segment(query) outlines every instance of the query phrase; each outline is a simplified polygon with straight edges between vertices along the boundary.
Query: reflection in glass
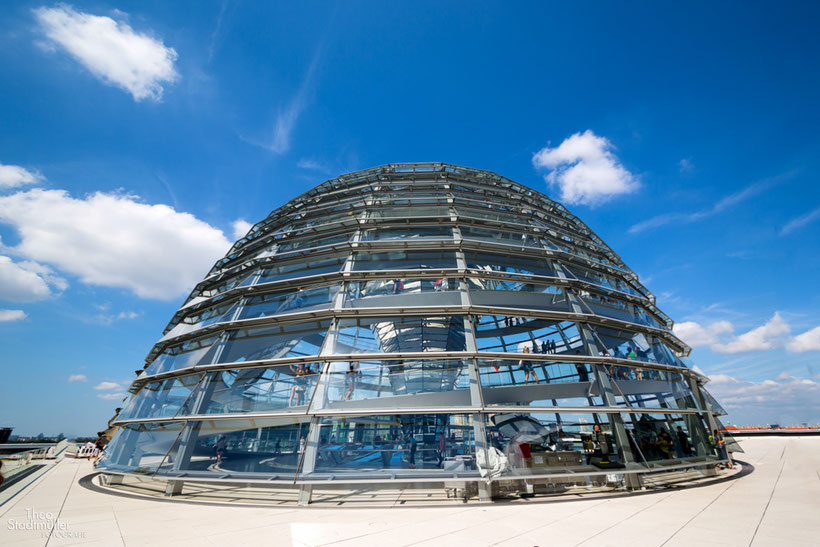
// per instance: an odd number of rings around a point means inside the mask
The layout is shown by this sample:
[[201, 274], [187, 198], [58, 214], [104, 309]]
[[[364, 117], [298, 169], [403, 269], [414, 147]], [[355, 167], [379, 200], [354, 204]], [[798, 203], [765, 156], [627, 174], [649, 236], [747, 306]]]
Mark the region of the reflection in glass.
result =
[[148, 423], [126, 424], [121, 427], [107, 447], [96, 469], [141, 474], [152, 474], [156, 472], [168, 452], [176, 442], [185, 424], [178, 422], [165, 422], [163, 423]]
[[624, 396], [631, 407], [636, 409], [649, 408], [698, 409], [690, 388], [684, 376], [680, 373], [636, 367], [606, 365], [606, 369], [615, 383], [616, 401], [624, 406]]
[[[604, 404], [600, 394], [600, 387], [594, 382], [593, 365], [582, 363], [568, 363], [521, 359], [478, 359], [479, 375], [485, 406], [599, 406]], [[526, 385], [531, 386], [524, 390], [519, 388]]]
[[266, 368], [252, 368], [211, 372], [203, 383], [202, 390], [204, 394], [202, 406], [198, 413], [206, 414], [246, 413], [284, 410], [295, 407], [305, 407], [311, 400], [321, 366], [320, 364], [302, 363]]
[[500, 254], [471, 251], [464, 252], [468, 269], [483, 271], [536, 275], [550, 277], [557, 277], [554, 269], [549, 262], [545, 259], [507, 254]]
[[[335, 361], [330, 363], [327, 372], [322, 378], [325, 387], [323, 399], [314, 401], [313, 409], [333, 408], [337, 409], [390, 407], [395, 408], [415, 408], [437, 406], [466, 406], [470, 405], [468, 361], [453, 359], [433, 359], [429, 360], [407, 360], [385, 361], [364, 360], [358, 361]], [[443, 396], [439, 394], [464, 390], [458, 397]], [[352, 404], [360, 401], [371, 402], [368, 404]]]
[[343, 318], [338, 320], [337, 334], [334, 344], [328, 354], [337, 355], [359, 353], [376, 353], [450, 351], [465, 351], [464, 316], [454, 316], [426, 317], [420, 316]]
[[613, 297], [581, 290], [573, 292], [581, 297], [591, 313], [657, 328], [663, 328], [663, 325], [650, 315], [640, 306]]
[[[519, 413], [486, 414], [485, 421], [488, 451], [495, 453], [497, 463], [492, 471], [498, 476], [533, 475], [563, 473], [579, 473], [624, 467], [621, 452], [615, 441], [606, 415], [591, 413], [580, 414], [568, 413]], [[586, 483], [587, 478], [582, 475], [571, 478], [570, 482]]]
[[212, 335], [186, 341], [165, 349], [145, 370], [145, 375], [152, 375], [212, 362], [217, 346], [215, 342], [219, 339], [219, 335]]
[[236, 330], [229, 333], [224, 344], [224, 348], [219, 358], [220, 363], [238, 362], [314, 355], [318, 355], [331, 320], [322, 320], [309, 322], [283, 323], [277, 325]]
[[590, 325], [598, 342], [604, 346], [603, 352], [616, 358], [633, 360], [681, 367], [685, 367], [681, 360], [657, 337], [598, 325]]
[[185, 414], [184, 407], [201, 377], [200, 373], [147, 383], [135, 396], [133, 396], [118, 416], [118, 420], [153, 418], [174, 416], [182, 409]]
[[653, 462], [691, 457], [704, 457], [713, 455], [709, 452], [705, 441], [705, 431], [701, 418], [695, 415], [655, 414], [644, 413], [623, 415], [625, 424], [635, 458], [639, 461]]
[[241, 474], [263, 475], [267, 478], [293, 478], [304, 454], [310, 419], [303, 417], [288, 418], [259, 418], [250, 423], [246, 420], [214, 420], [191, 423], [190, 436], [185, 443], [170, 451], [157, 474], [187, 473], [193, 475], [215, 474], [224, 479], [226, 475]]
[[558, 311], [569, 311], [568, 301], [565, 294], [565, 289], [556, 286], [528, 283], [524, 281], [489, 279], [468, 278], [471, 302], [476, 305], [497, 306], [526, 309], [538, 309]]
[[280, 314], [298, 310], [324, 308], [330, 303], [339, 289], [339, 284], [334, 284], [316, 287], [296, 288], [251, 297], [246, 300], [239, 314], [238, 319], [256, 318]]
[[472, 474], [475, 469], [475, 446], [472, 422], [469, 415], [451, 414], [417, 414], [413, 415], [384, 415], [353, 417], [326, 417], [320, 423], [320, 439], [315, 474], [337, 474], [405, 470], [417, 473], [422, 471]]
[[453, 269], [457, 267], [455, 252], [451, 250], [420, 250], [418, 251], [396, 251], [367, 253], [361, 252], [354, 253], [353, 271], [370, 271], [426, 269]]
[[[439, 293], [459, 290], [459, 278], [448, 277], [446, 271], [440, 271], [438, 277], [420, 278], [397, 277], [393, 279], [379, 279], [347, 283], [345, 289], [345, 300], [348, 304], [352, 301], [374, 297], [388, 297], [398, 295], [425, 293]], [[390, 305], [389, 300], [380, 304], [386, 306]]]
[[453, 235], [452, 228], [448, 226], [414, 226], [410, 227], [369, 229], [362, 232], [361, 241], [395, 240], [436, 239], [452, 239]]
[[461, 231], [462, 237], [466, 240], [473, 239], [511, 245], [544, 248], [544, 242], [541, 237], [532, 234], [501, 231], [495, 228], [486, 228], [474, 226], [461, 226]]
[[242, 285], [259, 284], [296, 278], [340, 271], [348, 257], [348, 253], [301, 257], [296, 260], [282, 260], [264, 269], [258, 280], [253, 276], [249, 277]]
[[578, 328], [573, 322], [527, 317], [493, 316], [475, 316], [476, 342], [479, 351], [523, 353], [525, 351], [535, 354], [585, 354], [585, 349]]

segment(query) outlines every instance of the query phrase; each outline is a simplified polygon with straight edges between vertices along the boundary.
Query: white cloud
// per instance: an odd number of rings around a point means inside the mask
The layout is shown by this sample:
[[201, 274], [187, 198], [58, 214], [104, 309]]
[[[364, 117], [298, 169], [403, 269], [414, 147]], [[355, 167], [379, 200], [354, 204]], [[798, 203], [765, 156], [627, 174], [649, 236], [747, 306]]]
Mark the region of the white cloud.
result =
[[820, 351], [820, 326], [796, 336], [789, 341], [786, 347], [789, 352], [798, 353], [813, 351]]
[[237, 240], [247, 235], [248, 231], [251, 229], [252, 225], [246, 221], [242, 219], [238, 219], [232, 223], [233, 236], [235, 240]]
[[49, 268], [31, 261], [25, 261], [16, 263], [9, 257], [0, 255], [0, 300], [19, 302], [29, 302], [46, 299], [52, 295], [52, 288], [63, 290], [68, 287], [66, 281], [57, 275]]
[[41, 7], [33, 11], [45, 35], [54, 45], [62, 48], [104, 83], [122, 88], [131, 94], [136, 101], [147, 99], [160, 100], [163, 90], [163, 83], [171, 83], [179, 77], [173, 65], [178, 55], [174, 49], [166, 47], [162, 41], [145, 34], [135, 32], [126, 22], [76, 11], [68, 5], [58, 5], [51, 8]]
[[693, 321], [689, 321], [675, 324], [673, 331], [675, 335], [692, 347], [707, 346], [713, 351], [717, 353], [729, 354], [776, 349], [785, 347], [787, 351], [794, 353], [802, 353], [812, 351], [820, 351], [820, 326], [798, 335], [791, 337], [791, 328], [777, 311], [773, 316], [764, 324], [739, 335], [734, 335], [734, 325], [728, 321], [718, 321], [706, 326]]
[[71, 198], [66, 191], [34, 189], [0, 197], [0, 221], [14, 226], [20, 234], [21, 241], [13, 251], [34, 260], [52, 265], [61, 270], [79, 276], [82, 281], [89, 284], [129, 289], [142, 298], [175, 299], [190, 290], [204, 275], [213, 263], [229, 249], [230, 243], [222, 232], [190, 214], [178, 212], [166, 205], [152, 205], [140, 202], [136, 196], [104, 193], [99, 192], [80, 199]]
[[782, 318], [778, 312], [775, 312], [773, 316], [764, 324], [738, 336], [724, 344], [717, 343], [712, 345], [711, 349], [719, 353], [739, 353], [743, 352], [767, 350], [783, 346], [787, 341], [791, 330], [788, 324]]
[[711, 381], [707, 385], [707, 389], [728, 412], [735, 422], [747, 424], [778, 423], [782, 425], [806, 422], [816, 422], [820, 412], [820, 383], [816, 380], [794, 377], [783, 371], [776, 378], [759, 381], [746, 380], [723, 374], [715, 374], [710, 377]]
[[614, 147], [608, 139], [595, 135], [590, 129], [582, 133], [573, 134], [555, 148], [546, 147], [535, 153], [532, 160], [535, 167], [550, 170], [545, 176], [546, 182], [560, 190], [560, 200], [572, 204], [596, 205], [604, 202], [618, 195], [633, 192], [639, 187], [638, 179], [623, 166], [613, 152]]
[[88, 379], [85, 375], [81, 374], [74, 374], [69, 376], [68, 381], [69, 382], [86, 382], [89, 380]]
[[712, 345], [717, 343], [725, 337], [720, 336], [731, 332], [735, 329], [729, 321], [721, 321], [715, 322], [708, 326], [702, 326], [698, 323], [693, 321], [676, 323], [673, 328], [673, 332], [677, 336], [691, 347], [706, 346]]
[[44, 178], [37, 172], [31, 172], [22, 167], [13, 165], [6, 165], [0, 164], [0, 189], [14, 188], [25, 185], [37, 183]]
[[126, 394], [122, 392], [115, 393], [98, 394], [97, 397], [104, 400], [121, 400], [125, 398]]
[[23, 320], [27, 318], [27, 314], [22, 310], [18, 310], [0, 309], [0, 322], [7, 322], [18, 321]]
[[793, 219], [789, 222], [781, 229], [780, 234], [781, 236], [786, 235], [815, 221], [820, 219], [820, 206], [810, 212]]
[[93, 387], [93, 389], [101, 391], [107, 391], [121, 389], [121, 387], [119, 383], [107, 381], [104, 381]]

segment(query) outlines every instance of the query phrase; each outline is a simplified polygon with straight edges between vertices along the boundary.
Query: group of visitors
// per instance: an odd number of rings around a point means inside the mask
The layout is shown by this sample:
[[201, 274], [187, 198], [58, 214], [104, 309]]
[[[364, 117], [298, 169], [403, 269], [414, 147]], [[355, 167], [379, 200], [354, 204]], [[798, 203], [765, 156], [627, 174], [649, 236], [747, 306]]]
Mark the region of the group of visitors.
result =
[[692, 448], [687, 434], [683, 429], [679, 425], [676, 432], [677, 442], [673, 437], [665, 428], [661, 428], [657, 435], [653, 432], [645, 433], [635, 433], [638, 447], [643, 457], [648, 460], [667, 459], [672, 459], [678, 457], [688, 457], [692, 456]]

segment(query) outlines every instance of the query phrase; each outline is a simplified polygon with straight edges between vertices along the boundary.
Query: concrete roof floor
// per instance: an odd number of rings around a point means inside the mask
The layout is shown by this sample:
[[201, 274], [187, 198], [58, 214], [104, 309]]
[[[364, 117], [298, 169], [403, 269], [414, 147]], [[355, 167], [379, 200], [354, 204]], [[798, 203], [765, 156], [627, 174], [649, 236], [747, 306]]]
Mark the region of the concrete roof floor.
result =
[[[709, 546], [820, 545], [820, 436], [741, 439], [746, 453], [737, 455], [755, 468], [751, 474], [701, 487], [665, 490], [643, 495], [581, 499], [570, 497], [514, 503], [437, 505], [433, 506], [336, 508], [325, 505], [307, 507], [285, 506], [250, 507], [174, 502], [107, 494], [80, 486], [79, 480], [93, 471], [89, 462], [65, 459], [0, 508], [0, 545], [24, 545], [223, 545], [265, 544], [276, 545], [370, 545], [374, 546], [413, 545], [481, 546], [494, 545], [542, 545]], [[14, 530], [13, 521], [36, 528], [58, 517], [59, 524], [51, 530]]]

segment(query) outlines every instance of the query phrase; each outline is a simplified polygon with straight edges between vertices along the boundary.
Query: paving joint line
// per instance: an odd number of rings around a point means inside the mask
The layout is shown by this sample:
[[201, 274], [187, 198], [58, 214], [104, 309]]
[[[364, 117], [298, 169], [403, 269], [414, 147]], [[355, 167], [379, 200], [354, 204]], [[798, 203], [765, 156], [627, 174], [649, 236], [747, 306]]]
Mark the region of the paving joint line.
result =
[[[782, 475], [783, 470], [785, 466], [785, 460], [781, 464], [779, 472], [776, 480], [774, 484], [768, 500], [763, 512], [758, 522], [753, 535], [749, 543], [750, 547], [754, 541], [764, 518], [769, 507], [778, 483]], [[785, 446], [784, 451], [785, 453]]]

